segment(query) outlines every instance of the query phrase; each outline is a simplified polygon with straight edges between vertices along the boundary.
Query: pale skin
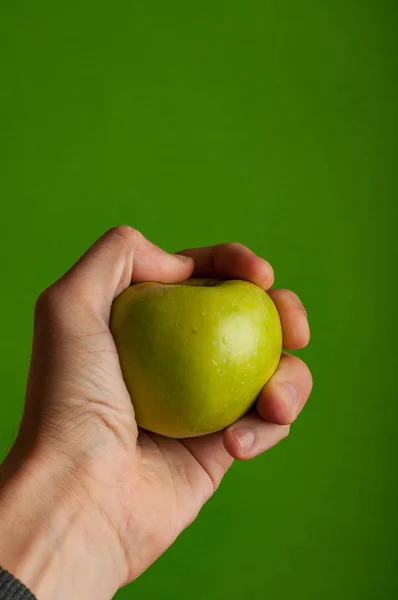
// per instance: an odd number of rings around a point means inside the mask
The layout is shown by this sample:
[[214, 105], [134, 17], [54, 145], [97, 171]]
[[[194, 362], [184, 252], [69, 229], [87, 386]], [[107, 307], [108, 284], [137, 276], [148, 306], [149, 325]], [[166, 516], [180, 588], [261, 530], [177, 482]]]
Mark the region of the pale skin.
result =
[[[268, 263], [240, 244], [224, 244], [213, 247], [190, 249], [173, 256], [155, 246], [134, 229], [124, 226], [110, 230], [58, 281], [41, 295], [36, 305], [33, 347], [24, 414], [17, 439], [0, 469], [0, 565], [14, 574], [41, 600], [85, 599], [110, 600], [119, 588], [134, 580], [160, 556], [195, 518], [203, 505], [214, 493], [233, 461], [252, 459], [283, 440], [310, 395], [313, 382], [308, 367], [298, 358], [286, 352], [305, 347], [309, 340], [309, 329], [305, 311], [298, 297], [289, 290], [272, 289], [273, 271]], [[108, 327], [112, 302], [131, 282], [154, 281], [169, 283], [182, 281], [193, 275], [248, 280], [268, 290], [278, 309], [282, 321], [284, 350], [278, 370], [264, 388], [251, 412], [224, 431], [199, 438], [178, 441], [147, 433], [137, 428], [131, 401], [124, 384], [114, 343]]]

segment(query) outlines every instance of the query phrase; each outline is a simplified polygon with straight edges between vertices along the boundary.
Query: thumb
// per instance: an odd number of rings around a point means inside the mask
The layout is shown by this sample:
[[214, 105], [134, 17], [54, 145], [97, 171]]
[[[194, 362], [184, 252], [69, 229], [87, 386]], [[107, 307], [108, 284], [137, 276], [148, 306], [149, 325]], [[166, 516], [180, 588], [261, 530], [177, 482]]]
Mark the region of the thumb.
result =
[[182, 256], [170, 254], [150, 242], [138, 231], [128, 226], [120, 226], [110, 230], [103, 235], [54, 286], [60, 291], [63, 299], [75, 305], [79, 302], [80, 308], [87, 307], [93, 312], [101, 315], [108, 323], [112, 301], [119, 295], [133, 282], [152, 281], [171, 283], [182, 281], [188, 278], [192, 273], [194, 264], [193, 260]]

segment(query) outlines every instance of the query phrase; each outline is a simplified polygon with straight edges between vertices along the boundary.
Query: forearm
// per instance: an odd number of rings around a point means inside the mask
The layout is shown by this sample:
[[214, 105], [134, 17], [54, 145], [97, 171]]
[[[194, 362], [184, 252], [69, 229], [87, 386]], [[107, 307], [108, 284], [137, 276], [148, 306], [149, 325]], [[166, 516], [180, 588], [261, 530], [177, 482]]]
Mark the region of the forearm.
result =
[[105, 600], [112, 598], [120, 584], [120, 556], [113, 555], [114, 549], [106, 523], [100, 518], [92, 504], [85, 501], [71, 472], [62, 464], [31, 457], [11, 472], [0, 489], [0, 565], [11, 573], [29, 588], [39, 600], [60, 600], [74, 598]]

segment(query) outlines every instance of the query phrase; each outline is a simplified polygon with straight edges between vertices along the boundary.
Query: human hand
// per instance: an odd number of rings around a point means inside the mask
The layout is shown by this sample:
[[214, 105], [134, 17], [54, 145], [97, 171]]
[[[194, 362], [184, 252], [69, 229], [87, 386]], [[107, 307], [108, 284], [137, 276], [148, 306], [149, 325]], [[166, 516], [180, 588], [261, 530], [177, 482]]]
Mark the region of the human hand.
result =
[[[193, 275], [247, 280], [267, 289], [273, 284], [272, 267], [240, 244], [225, 244], [213, 247], [187, 250], [172, 256], [149, 242], [138, 232], [128, 227], [119, 227], [108, 232], [57, 282], [41, 295], [36, 306], [33, 350], [24, 415], [17, 439], [1, 470], [0, 516], [5, 520], [0, 543], [0, 564], [20, 578], [41, 599], [70, 597], [101, 600], [111, 598], [118, 588], [133, 580], [155, 560], [195, 518], [203, 505], [214, 492], [234, 459], [251, 459], [283, 439], [308, 398], [312, 384], [310, 372], [300, 359], [284, 353], [277, 371], [262, 391], [252, 411], [225, 431], [198, 438], [175, 440], [139, 430], [135, 422], [133, 406], [123, 380], [115, 345], [109, 329], [109, 319], [112, 302], [131, 282], [146, 281], [179, 282]], [[286, 290], [269, 290], [281, 316], [285, 351], [299, 349], [308, 344], [309, 332], [305, 311], [296, 295]]]

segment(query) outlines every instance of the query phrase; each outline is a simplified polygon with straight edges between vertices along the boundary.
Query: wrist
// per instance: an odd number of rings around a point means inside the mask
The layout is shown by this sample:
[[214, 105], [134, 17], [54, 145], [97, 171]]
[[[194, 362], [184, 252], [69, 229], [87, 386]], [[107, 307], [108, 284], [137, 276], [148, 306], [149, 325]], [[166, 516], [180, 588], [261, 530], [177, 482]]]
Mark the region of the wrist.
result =
[[3, 467], [7, 475], [6, 480], [0, 488], [0, 565], [15, 576], [41, 600], [60, 598], [83, 597], [87, 600], [110, 600], [125, 580], [125, 560], [116, 534], [82, 486], [72, 467], [64, 460], [40, 456], [34, 452], [11, 468], [7, 458]]

